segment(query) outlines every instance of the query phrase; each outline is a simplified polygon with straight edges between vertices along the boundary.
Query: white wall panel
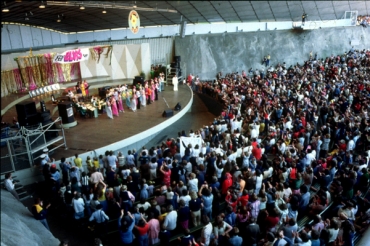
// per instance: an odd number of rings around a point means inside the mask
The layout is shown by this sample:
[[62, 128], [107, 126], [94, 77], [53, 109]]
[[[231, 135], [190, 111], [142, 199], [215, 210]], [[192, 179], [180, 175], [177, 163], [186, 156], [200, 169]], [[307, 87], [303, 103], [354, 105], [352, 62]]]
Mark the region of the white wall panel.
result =
[[33, 42], [33, 38], [31, 30], [31, 27], [27, 26], [19, 26], [20, 30], [20, 31], [22, 35], [21, 40], [22, 38], [23, 48], [25, 48], [34, 47]]
[[93, 37], [94, 39], [92, 40], [101, 41], [107, 41], [111, 36], [111, 31], [109, 30], [105, 31], [103, 31], [93, 32]]
[[22, 39], [22, 38], [19, 26], [17, 25], [8, 25], [4, 28], [7, 28], [9, 32], [8, 33], [10, 38], [11, 44], [11, 49], [16, 49], [23, 48]]
[[62, 34], [55, 32], [51, 32], [52, 43], [53, 45], [57, 45], [61, 44], [61, 39], [60, 35]]
[[5, 28], [1, 28], [1, 50], [10, 50], [11, 48], [11, 43], [10, 38], [8, 32], [9, 31]]
[[47, 30], [42, 30], [42, 34], [43, 42], [45, 46], [52, 45], [53, 43], [52, 44], [51, 32]]
[[88, 42], [92, 40], [94, 40], [94, 36], [93, 32], [88, 32], [84, 33], [77, 33], [76, 35], [76, 39], [70, 43], [74, 43], [77, 39], [79, 42], [79, 43], [84, 42]]
[[111, 39], [114, 40], [120, 40], [124, 39], [127, 35], [127, 29], [121, 29], [117, 30], [111, 30]]
[[42, 47], [43, 45], [43, 40], [41, 32], [41, 29], [37, 28], [31, 28], [32, 36], [33, 40], [32, 38], [33, 43], [32, 41], [34, 47]]

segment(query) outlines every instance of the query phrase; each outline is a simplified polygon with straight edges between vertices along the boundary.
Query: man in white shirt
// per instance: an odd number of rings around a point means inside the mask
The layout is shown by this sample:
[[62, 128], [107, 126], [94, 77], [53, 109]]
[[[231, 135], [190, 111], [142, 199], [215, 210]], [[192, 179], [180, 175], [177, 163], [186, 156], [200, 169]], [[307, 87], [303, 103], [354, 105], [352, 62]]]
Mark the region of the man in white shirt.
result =
[[189, 192], [193, 191], [197, 193], [198, 193], [198, 179], [197, 179], [195, 174], [193, 173], [192, 172], [189, 176], [188, 184], [188, 188]]
[[355, 140], [354, 142], [353, 138], [352, 136], [347, 145], [347, 151], [349, 151], [354, 150], [355, 146]]
[[114, 155], [113, 156], [113, 151], [110, 151], [109, 155], [107, 156], [107, 160], [110, 167], [116, 167], [116, 164], [118, 161], [117, 157]]
[[15, 185], [16, 181], [15, 183], [12, 178], [12, 174], [11, 173], [7, 173], [6, 175], [5, 173], [5, 182], [4, 180], [5, 187], [18, 201], [19, 199], [19, 197], [16, 191], [15, 190]]
[[213, 229], [212, 223], [209, 220], [208, 216], [203, 216], [205, 217], [204, 221], [206, 225], [203, 229], [201, 233], [201, 242], [202, 242], [204, 246], [208, 246], [210, 243], [211, 236]]
[[251, 138], [250, 136], [251, 139], [256, 138], [257, 139], [259, 134], [259, 130], [258, 132], [256, 125], [252, 125], [251, 128]]
[[165, 228], [167, 230], [171, 232], [176, 228], [177, 222], [177, 212], [175, 211], [173, 211], [173, 207], [174, 206], [170, 205], [168, 207], [168, 213], [166, 217], [165, 218], [163, 225]]

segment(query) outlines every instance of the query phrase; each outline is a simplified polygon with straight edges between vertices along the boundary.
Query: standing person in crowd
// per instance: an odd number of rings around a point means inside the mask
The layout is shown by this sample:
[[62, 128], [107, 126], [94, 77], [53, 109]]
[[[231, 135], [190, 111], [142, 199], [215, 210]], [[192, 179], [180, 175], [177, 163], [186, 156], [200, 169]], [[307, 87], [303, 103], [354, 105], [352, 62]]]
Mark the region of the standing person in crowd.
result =
[[32, 214], [33, 214], [35, 219], [40, 221], [45, 227], [46, 229], [50, 231], [46, 218], [47, 217], [48, 209], [51, 205], [51, 204], [46, 205], [44, 209], [43, 201], [39, 198], [35, 198], [35, 203], [32, 207]]

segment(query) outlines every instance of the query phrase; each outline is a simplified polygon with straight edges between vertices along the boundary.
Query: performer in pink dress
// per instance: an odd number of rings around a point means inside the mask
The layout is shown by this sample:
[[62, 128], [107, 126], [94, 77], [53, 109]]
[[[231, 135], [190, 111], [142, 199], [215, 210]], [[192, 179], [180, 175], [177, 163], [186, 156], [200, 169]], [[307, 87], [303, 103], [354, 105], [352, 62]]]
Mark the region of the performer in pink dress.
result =
[[113, 95], [111, 101], [112, 114], [116, 116], [119, 116], [117, 105], [116, 101]]
[[122, 100], [122, 96], [121, 92], [119, 92], [118, 97], [118, 106], [119, 112], [124, 112], [124, 110]]
[[151, 80], [151, 102], [154, 102], [155, 98], [155, 85], [153, 80]]

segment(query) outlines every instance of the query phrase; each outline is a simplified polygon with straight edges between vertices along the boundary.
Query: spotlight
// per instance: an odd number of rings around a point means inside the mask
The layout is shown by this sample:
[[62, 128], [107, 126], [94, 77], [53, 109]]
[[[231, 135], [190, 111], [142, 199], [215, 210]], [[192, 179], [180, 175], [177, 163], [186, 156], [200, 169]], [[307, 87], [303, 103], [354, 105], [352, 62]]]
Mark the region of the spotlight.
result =
[[2, 12], [6, 12], [5, 13], [9, 12], [9, 10], [6, 6], [6, 2], [4, 0], [4, 9], [3, 7]]
[[46, 7], [45, 6], [43, 2], [44, 1], [41, 1], [41, 5], [38, 7], [42, 9]]
[[61, 19], [59, 15], [58, 14], [58, 19], [56, 20], [58, 23], [61, 22]]
[[101, 12], [104, 14], [108, 13], [107, 12], [105, 9]]
[[82, 4], [80, 7], [80, 10], [84, 10], [85, 8]]

